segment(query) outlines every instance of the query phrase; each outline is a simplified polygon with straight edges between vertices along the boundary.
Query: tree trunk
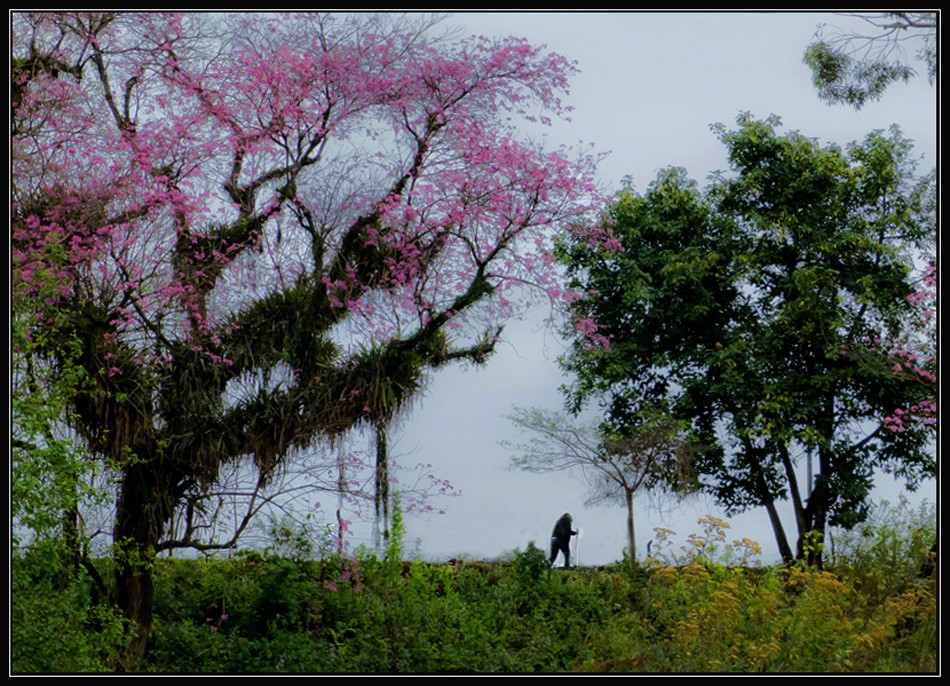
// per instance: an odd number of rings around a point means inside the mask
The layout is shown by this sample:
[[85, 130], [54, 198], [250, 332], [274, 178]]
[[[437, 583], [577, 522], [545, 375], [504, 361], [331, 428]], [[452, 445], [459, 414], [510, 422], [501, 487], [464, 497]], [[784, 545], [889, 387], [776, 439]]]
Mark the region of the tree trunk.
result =
[[756, 476], [759, 493], [759, 498], [766, 510], [772, 527], [778, 549], [784, 563], [790, 563], [794, 558], [785, 530], [775, 504], [774, 498], [769, 494], [767, 486], [763, 477], [760, 474]]
[[627, 512], [627, 532], [629, 555], [628, 554], [629, 567], [632, 574], [635, 571], [637, 562], [636, 551], [633, 503], [633, 492], [629, 490], [625, 492]]
[[822, 547], [827, 516], [827, 503], [828, 495], [823, 476], [826, 472], [824, 463], [816, 479], [808, 499], [808, 503], [799, 522], [796, 557], [810, 566], [821, 569], [823, 561], [822, 554]]
[[[376, 447], [375, 493], [375, 525], [379, 534], [378, 528], [382, 527], [381, 533], [383, 542], [388, 542], [389, 538], [389, 469], [387, 427], [385, 422], [381, 420], [375, 423]], [[381, 542], [377, 539], [376, 543], [378, 549]]]
[[808, 509], [807, 525], [799, 530], [799, 539], [797, 545], [797, 557], [805, 561], [807, 565], [821, 569], [823, 564], [822, 549], [827, 516], [826, 499], [826, 490], [820, 479], [816, 482], [816, 487], [812, 493]]
[[153, 599], [153, 566], [156, 547], [177, 501], [172, 489], [168, 488], [168, 479], [159, 479], [146, 462], [139, 462], [125, 468], [116, 507], [116, 518], [114, 527], [116, 603], [128, 622], [128, 641], [120, 668], [124, 671], [136, 671], [144, 657], [152, 623]]
[[[149, 563], [137, 564], [129, 559], [117, 563], [116, 576], [116, 602], [123, 612], [124, 617], [129, 621], [128, 638], [120, 667], [121, 671], [132, 672], [136, 671], [145, 654], [152, 621], [153, 585], [152, 571]], [[125, 551], [131, 555], [141, 555], [138, 545], [135, 552]]]
[[771, 523], [780, 555], [784, 563], [787, 564], [794, 560], [794, 556], [791, 547], [779, 514], [773, 500], [769, 499], [765, 504], [766, 509]]
[[799, 530], [798, 553], [800, 559], [804, 559], [809, 566], [821, 569], [823, 564], [822, 550], [829, 509], [829, 491], [826, 479], [837, 469], [841, 469], [835, 463], [835, 455], [830, 448], [834, 434], [835, 422], [835, 414], [834, 395], [829, 395], [825, 400], [825, 411], [816, 427], [824, 440], [818, 450], [819, 472], [809, 490], [806, 518]]
[[81, 541], [80, 526], [80, 513], [78, 505], [74, 501], [64, 510], [62, 524], [64, 542], [66, 546], [67, 563], [71, 572], [76, 572], [80, 567], [83, 558]]

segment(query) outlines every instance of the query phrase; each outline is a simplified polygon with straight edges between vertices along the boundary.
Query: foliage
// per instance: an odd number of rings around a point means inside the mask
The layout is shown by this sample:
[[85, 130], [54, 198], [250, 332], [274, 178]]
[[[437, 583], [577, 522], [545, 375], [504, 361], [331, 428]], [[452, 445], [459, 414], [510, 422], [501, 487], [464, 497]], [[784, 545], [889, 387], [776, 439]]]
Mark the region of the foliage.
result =
[[626, 433], [609, 433], [607, 428], [591, 422], [582, 425], [566, 414], [537, 408], [516, 408], [509, 418], [515, 425], [529, 434], [529, 442], [516, 444], [506, 441], [501, 444], [512, 452], [511, 467], [536, 473], [580, 471], [591, 486], [589, 504], [613, 501], [624, 502], [627, 494], [651, 489], [687, 493], [692, 483], [690, 471], [693, 446], [684, 426], [662, 409], [651, 407], [643, 411], [636, 426], [623, 427]]
[[[936, 672], [936, 607], [933, 582], [897, 581], [881, 595], [864, 593], [865, 575], [847, 567], [825, 572], [799, 565], [783, 568], [748, 568], [749, 541], [736, 539], [730, 548], [713, 545], [724, 542], [726, 523], [708, 518], [699, 520], [704, 532], [690, 535], [685, 558], [675, 558], [675, 565], [655, 560], [643, 591], [644, 614], [618, 614], [594, 630], [591, 642], [599, 659], [584, 666], [591, 671], [780, 673], [787, 672]], [[887, 577], [887, 568], [875, 567], [876, 573]], [[732, 553], [744, 551], [740, 559]], [[904, 546], [913, 542], [905, 536]]]
[[[286, 458], [408, 411], [431, 370], [455, 362], [484, 363], [493, 351], [505, 322], [531, 300], [512, 295], [527, 281], [552, 294], [557, 281], [550, 253], [553, 234], [582, 229], [598, 195], [592, 181], [597, 158], [586, 151], [552, 151], [518, 137], [516, 121], [548, 123], [570, 111], [562, 99], [574, 67], [562, 57], [513, 39], [450, 39], [435, 32], [436, 20], [425, 15], [371, 14], [16, 12], [12, 15], [11, 263], [17, 335], [33, 343], [23, 364], [52, 370], [48, 386], [37, 393], [53, 395], [57, 372], [75, 365], [83, 384], [68, 384], [58, 417], [74, 432], [84, 454], [120, 472], [112, 536], [127, 554], [116, 568], [116, 600], [138, 627], [132, 656], [141, 655], [149, 631], [152, 584], [148, 564], [157, 550], [204, 547], [190, 515], [228, 465], [253, 464], [263, 485], [278, 473]], [[184, 519], [183, 539], [165, 536], [173, 522]]]
[[[36, 277], [41, 284], [34, 293], [23, 293], [20, 283], [14, 287], [22, 291], [14, 296], [11, 321], [11, 368], [10, 372], [11, 460], [10, 497], [14, 547], [26, 541], [54, 537], [70, 538], [69, 544], [78, 550], [86, 533], [80, 531], [79, 513], [81, 505], [101, 505], [108, 497], [92, 483], [97, 478], [107, 480], [110, 470], [100, 468], [84, 454], [81, 443], [69, 429], [68, 414], [72, 397], [87, 384], [87, 376], [80, 359], [81, 344], [74, 336], [59, 337], [39, 325], [44, 316], [55, 322], [69, 316], [63, 309], [46, 305], [45, 300], [56, 293], [55, 280], [48, 274], [38, 273]], [[57, 350], [55, 364], [37, 353], [49, 349]]]
[[[866, 515], [873, 474], [878, 468], [904, 478], [911, 487], [936, 472], [932, 425], [919, 413], [895, 432], [892, 417], [900, 408], [935, 408], [936, 380], [923, 356], [906, 357], [912, 370], [895, 361], [894, 351], [906, 340], [930, 335], [915, 319], [915, 258], [934, 249], [933, 177], [916, 178], [910, 143], [896, 130], [873, 133], [846, 148], [821, 145], [797, 132], [779, 134], [777, 117], [761, 122], [742, 114], [737, 131], [716, 127], [728, 151], [733, 174], [715, 179], [704, 192], [680, 170], [664, 170], [643, 196], [627, 190], [608, 208], [605, 220], [625, 249], [604, 253], [577, 241], [565, 244], [561, 253], [574, 289], [588, 294], [575, 304], [578, 317], [596, 320], [607, 345], [592, 348], [586, 338], [576, 340], [563, 366], [577, 378], [567, 392], [573, 410], [599, 402], [608, 421], [618, 426], [636, 425], [638, 414], [653, 402], [668, 402], [675, 417], [686, 420], [707, 447], [695, 461], [704, 485], [730, 513], [753, 507], [766, 507], [783, 557], [816, 556], [817, 547], [805, 548], [810, 536], [823, 535], [826, 524], [852, 527]], [[793, 551], [777, 513], [776, 503], [787, 498], [794, 506], [798, 540]], [[814, 462], [814, 482], [802, 482], [797, 465]]]
[[123, 638], [123, 624], [120, 613], [115, 612], [100, 594], [96, 582], [85, 567], [74, 567], [70, 551], [61, 540], [40, 540], [15, 554], [10, 561], [10, 642], [13, 648], [10, 664], [12, 673], [97, 673], [114, 671], [119, 663]]
[[329, 530], [313, 530], [308, 520], [302, 524], [287, 515], [280, 517], [271, 517], [268, 528], [271, 544], [265, 549], [269, 555], [294, 559], [310, 559], [328, 554], [334, 544]]
[[937, 15], [933, 12], [883, 12], [874, 14], [855, 14], [863, 23], [862, 29], [868, 29], [872, 32], [820, 27], [815, 40], [805, 51], [804, 61], [812, 71], [814, 84], [821, 99], [831, 104], [848, 104], [859, 109], [871, 101], [880, 99], [889, 86], [898, 82], [906, 82], [917, 74], [907, 58], [907, 46], [915, 49], [915, 58], [924, 63], [931, 85], [935, 82], [937, 71]]
[[935, 505], [924, 502], [915, 510], [903, 496], [895, 503], [884, 501], [875, 504], [867, 521], [850, 530], [833, 529], [828, 536], [835, 569], [849, 569], [851, 574], [860, 580], [860, 590], [871, 602], [879, 595], [881, 603], [910, 584], [917, 578], [925, 575], [936, 555], [937, 527], [938, 520]]
[[[304, 560], [245, 551], [230, 559], [163, 559], [156, 561], [156, 624], [142, 668], [150, 673], [232, 674], [249, 673], [408, 674], [622, 672], [651, 673], [935, 673], [937, 652], [935, 580], [899, 574], [889, 579], [887, 556], [865, 556], [863, 568], [836, 556], [831, 570], [821, 571], [800, 564], [781, 568], [753, 567], [744, 538], [726, 544], [727, 522], [703, 517], [684, 557], [659, 556], [632, 576], [625, 564], [567, 570], [549, 568], [543, 551], [530, 543], [501, 561], [430, 563], [359, 553], [359, 583], [342, 582], [338, 559]], [[98, 672], [114, 670], [119, 627], [115, 615], [93, 613], [86, 583], [64, 586], [55, 551], [48, 547], [31, 551], [32, 558], [16, 558], [12, 664], [16, 672]], [[910, 549], [917, 539], [910, 529], [891, 527], [871, 532], [870, 539], [896, 538], [901, 549]], [[886, 578], [889, 582], [873, 588], [867, 581]]]
[[262, 557], [231, 561], [169, 561], [160, 575], [169, 591], [156, 599], [157, 613], [162, 619], [149, 652], [152, 670], [191, 672], [224, 671], [303, 671], [363, 673], [425, 672], [529, 671], [569, 667], [582, 640], [584, 628], [599, 612], [593, 589], [572, 589], [569, 575], [552, 574], [542, 551], [531, 546], [503, 568], [462, 564], [456, 567], [403, 562], [392, 556], [402, 544], [393, 542], [381, 558], [363, 550], [358, 563], [363, 585], [330, 583], [337, 567], [332, 559], [317, 563]]

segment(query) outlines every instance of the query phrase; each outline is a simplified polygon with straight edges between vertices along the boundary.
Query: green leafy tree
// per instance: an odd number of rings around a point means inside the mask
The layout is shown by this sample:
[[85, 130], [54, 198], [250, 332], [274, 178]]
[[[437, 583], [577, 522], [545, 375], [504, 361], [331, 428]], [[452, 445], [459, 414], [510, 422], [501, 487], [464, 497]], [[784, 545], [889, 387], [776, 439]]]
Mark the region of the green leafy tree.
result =
[[82, 369], [72, 363], [71, 344], [62, 348], [64, 366], [55, 372], [43, 364], [32, 364], [29, 353], [35, 345], [25, 337], [19, 324], [20, 318], [14, 313], [13, 345], [15, 352], [11, 359], [11, 408], [12, 412], [11, 441], [12, 476], [11, 483], [11, 513], [13, 517], [13, 543], [17, 546], [36, 537], [62, 536], [75, 527], [75, 514], [82, 496], [83, 475], [90, 469], [62, 421], [69, 398], [83, 383]]
[[937, 16], [935, 12], [883, 12], [872, 14], [857, 14], [866, 30], [845, 30], [820, 27], [815, 40], [806, 50], [804, 61], [812, 71], [814, 84], [821, 99], [831, 104], [847, 104], [859, 109], [870, 101], [879, 100], [890, 85], [897, 82], [906, 82], [917, 74], [908, 55], [909, 50], [914, 51], [914, 59], [923, 63], [931, 84], [935, 82], [937, 71]]
[[[54, 540], [69, 553], [63, 557], [73, 574], [82, 566], [99, 579], [88, 558], [90, 539], [96, 532], [86, 530], [88, 509], [100, 508], [107, 503], [109, 486], [115, 473], [88, 455], [70, 423], [71, 398], [88, 388], [86, 371], [80, 363], [82, 344], [75, 336], [55, 336], [50, 323], [62, 323], [71, 316], [67, 309], [49, 305], [46, 299], [54, 296], [58, 288], [55, 278], [47, 271], [37, 270], [35, 276], [37, 287], [29, 293], [15, 284], [11, 312], [10, 402], [11, 406], [10, 445], [11, 469], [10, 491], [11, 539], [16, 555], [29, 547]], [[55, 361], [42, 352], [55, 351]], [[105, 589], [101, 585], [97, 591], [102, 597]]]
[[[695, 461], [707, 488], [731, 514], [757, 506], [766, 508], [783, 558], [805, 557], [820, 564], [820, 540], [827, 524], [851, 527], [866, 516], [873, 477], [878, 468], [905, 478], [911, 487], [936, 473], [932, 425], [922, 420], [892, 432], [887, 421], [896, 408], [935, 401], [935, 379], [905, 374], [881, 340], [903, 340], [913, 319], [914, 258], [933, 245], [932, 178], [914, 178], [910, 144], [896, 131], [875, 133], [845, 149], [823, 145], [795, 131], [780, 136], [776, 117], [762, 122], [743, 114], [735, 131], [718, 128], [734, 173], [715, 182], [704, 193], [679, 170], [665, 170], [642, 196], [628, 189], [609, 207], [605, 220], [625, 249], [608, 254], [573, 241], [562, 252], [572, 286], [587, 294], [576, 306], [577, 317], [597, 321], [605, 346], [577, 340], [563, 366], [577, 377], [567, 393], [574, 412], [593, 401], [602, 402], [606, 418], [622, 427], [648, 404], [671, 395], [671, 410], [711, 446]], [[776, 507], [784, 499], [794, 504], [797, 545], [793, 551]]]

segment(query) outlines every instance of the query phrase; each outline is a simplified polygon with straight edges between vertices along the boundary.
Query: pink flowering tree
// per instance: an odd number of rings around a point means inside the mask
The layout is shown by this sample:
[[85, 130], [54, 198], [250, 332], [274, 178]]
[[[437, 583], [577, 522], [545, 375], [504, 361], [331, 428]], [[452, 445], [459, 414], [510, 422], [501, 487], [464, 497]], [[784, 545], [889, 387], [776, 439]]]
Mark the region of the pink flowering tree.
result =
[[894, 374], [919, 385], [925, 390], [925, 397], [913, 403], [896, 406], [884, 421], [885, 428], [892, 432], [901, 433], [924, 427], [936, 433], [937, 427], [938, 362], [936, 349], [937, 337], [937, 272], [936, 259], [931, 257], [923, 270], [908, 300], [914, 307], [914, 330], [922, 334], [889, 345], [879, 339], [871, 341], [871, 349], [885, 349], [888, 354], [888, 361]]
[[[250, 460], [266, 481], [288, 455], [362, 427], [383, 426], [419, 394], [431, 369], [454, 362], [483, 363], [493, 351], [505, 321], [523, 312], [532, 294], [563, 299], [550, 248], [558, 233], [578, 233], [598, 201], [592, 179], [596, 159], [587, 152], [550, 151], [516, 136], [516, 124], [542, 125], [569, 112], [563, 101], [573, 66], [562, 58], [517, 40], [447, 40], [417, 18], [386, 15], [20, 14], [12, 17], [12, 290], [29, 356], [54, 371], [67, 355], [84, 377], [69, 397], [69, 423], [87, 451], [120, 475], [115, 511], [116, 601], [136, 629], [130, 657], [142, 656], [151, 621], [152, 581], [149, 562], [183, 498], [214, 483], [223, 465]], [[609, 242], [609, 235], [588, 234], [584, 240]]]

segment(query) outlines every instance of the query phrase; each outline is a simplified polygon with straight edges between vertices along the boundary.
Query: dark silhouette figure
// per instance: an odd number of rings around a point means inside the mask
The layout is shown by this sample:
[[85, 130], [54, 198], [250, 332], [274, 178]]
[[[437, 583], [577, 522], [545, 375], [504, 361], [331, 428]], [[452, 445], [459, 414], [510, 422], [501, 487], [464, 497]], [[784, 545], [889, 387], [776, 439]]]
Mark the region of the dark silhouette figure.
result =
[[552, 566], [559, 552], [564, 555], [564, 568], [570, 567], [570, 542], [571, 536], [577, 535], [577, 531], [573, 529], [573, 522], [572, 517], [569, 513], [565, 513], [559, 518], [554, 527], [551, 540], [551, 550], [549, 562]]

